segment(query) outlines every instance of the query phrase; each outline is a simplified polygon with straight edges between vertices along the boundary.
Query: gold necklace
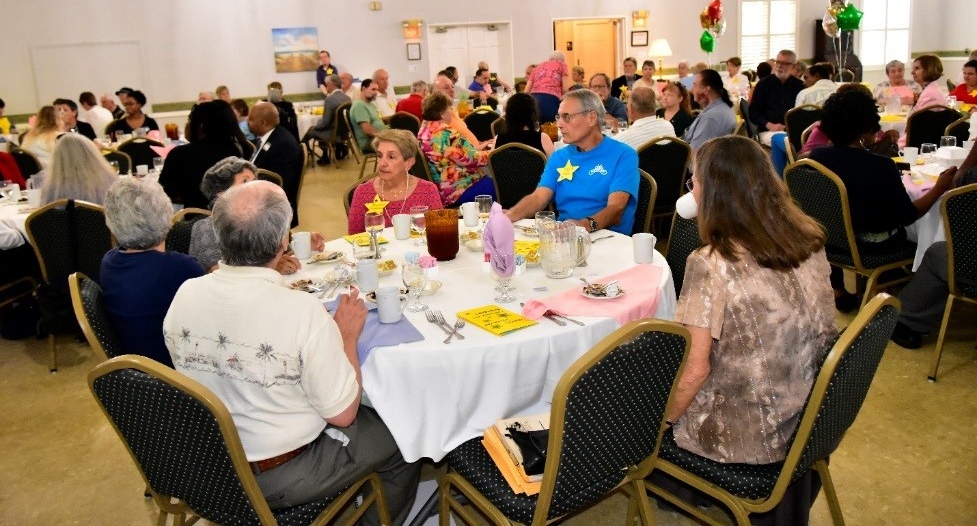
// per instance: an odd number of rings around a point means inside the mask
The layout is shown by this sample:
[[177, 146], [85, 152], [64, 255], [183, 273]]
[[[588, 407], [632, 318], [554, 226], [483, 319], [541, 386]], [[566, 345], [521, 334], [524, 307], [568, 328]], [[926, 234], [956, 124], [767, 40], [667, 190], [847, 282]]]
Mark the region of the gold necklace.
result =
[[[399, 214], [403, 214], [405, 207], [407, 198], [409, 194], [410, 184], [410, 177], [409, 172], [405, 178], [405, 185], [401, 208]], [[380, 198], [389, 201], [391, 200], [386, 196], [384, 188], [384, 180], [380, 177]], [[390, 216], [386, 207], [384, 207], [384, 214], [392, 223], [392, 217]]]

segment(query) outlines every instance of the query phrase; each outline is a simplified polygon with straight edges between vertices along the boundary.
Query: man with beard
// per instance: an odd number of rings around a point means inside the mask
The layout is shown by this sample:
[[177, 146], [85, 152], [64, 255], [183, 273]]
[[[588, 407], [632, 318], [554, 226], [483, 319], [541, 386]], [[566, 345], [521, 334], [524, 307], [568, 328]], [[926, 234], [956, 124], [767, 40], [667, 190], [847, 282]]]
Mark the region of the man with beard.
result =
[[366, 79], [361, 82], [360, 98], [353, 102], [349, 113], [355, 138], [361, 150], [365, 152], [373, 152], [371, 140], [378, 132], [388, 128], [383, 122], [377, 109], [373, 104], [377, 94], [377, 88], [372, 79]]

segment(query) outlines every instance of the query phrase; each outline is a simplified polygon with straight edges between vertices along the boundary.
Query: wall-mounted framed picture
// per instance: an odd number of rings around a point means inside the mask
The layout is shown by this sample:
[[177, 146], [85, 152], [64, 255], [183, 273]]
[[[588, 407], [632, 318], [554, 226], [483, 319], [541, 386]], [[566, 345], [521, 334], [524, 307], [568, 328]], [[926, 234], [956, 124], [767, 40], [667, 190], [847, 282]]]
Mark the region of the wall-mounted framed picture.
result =
[[637, 47], [648, 46], [648, 39], [649, 31], [631, 31], [631, 47]]
[[406, 43], [407, 59], [413, 61], [421, 60], [421, 48], [420, 43]]

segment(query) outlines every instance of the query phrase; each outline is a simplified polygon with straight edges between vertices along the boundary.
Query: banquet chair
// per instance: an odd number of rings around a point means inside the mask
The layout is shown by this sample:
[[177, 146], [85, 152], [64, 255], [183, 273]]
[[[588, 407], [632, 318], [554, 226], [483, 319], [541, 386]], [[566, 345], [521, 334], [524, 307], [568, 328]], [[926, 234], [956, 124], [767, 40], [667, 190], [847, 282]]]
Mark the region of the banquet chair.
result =
[[401, 129], [410, 131], [416, 137], [420, 128], [420, 120], [414, 115], [410, 113], [402, 111], [398, 111], [391, 116], [389, 123], [391, 129]]
[[349, 132], [348, 136], [349, 138], [348, 142], [349, 150], [354, 156], [359, 164], [361, 155], [363, 158], [359, 176], [361, 180], [364, 176], [367, 165], [372, 158], [374, 165], [374, 171], [376, 171], [377, 155], [375, 152], [365, 152], [361, 149], [357, 140], [352, 132], [354, 124], [352, 123], [348, 108], [343, 110], [344, 105], [340, 106], [342, 118]]
[[281, 176], [277, 173], [273, 171], [268, 170], [259, 168], [256, 177], [259, 180], [269, 181], [274, 183], [280, 187], [283, 187], [283, 180]]
[[803, 142], [801, 138], [803, 132], [815, 122], [820, 120], [822, 112], [821, 106], [806, 104], [788, 110], [784, 118], [789, 148], [788, 152], [799, 152], [803, 146]]
[[641, 232], [648, 233], [652, 233], [652, 212], [655, 205], [657, 194], [657, 185], [654, 179], [648, 173], [643, 170], [639, 169], [639, 184], [635, 214], [631, 235]]
[[128, 140], [118, 145], [117, 150], [126, 154], [130, 157], [133, 168], [140, 165], [146, 165], [151, 168], [153, 164], [153, 159], [160, 156], [150, 146], [163, 147], [162, 143], [149, 139], [140, 137]]
[[740, 97], [739, 102], [739, 106], [740, 114], [743, 119], [746, 135], [754, 140], [758, 140], [758, 134], [756, 126], [749, 118], [749, 104], [746, 97]]
[[[216, 524], [327, 524], [362, 494], [363, 502], [350, 516], [347, 523], [353, 524], [372, 506], [377, 505], [382, 524], [391, 524], [381, 482], [376, 473], [370, 473], [339, 494], [323, 500], [278, 510], [271, 510], [260, 489], [246, 457], [237, 429], [224, 403], [207, 388], [186, 376], [146, 357], [124, 354], [99, 365], [88, 374], [89, 388], [133, 459], [161, 511], [158, 524], [165, 524], [167, 512], [177, 515], [178, 524], [183, 524], [185, 514], [191, 513]], [[361, 494], [368, 484], [373, 492]]]
[[[862, 254], [858, 246], [852, 224], [847, 192], [844, 184], [838, 176], [822, 165], [808, 158], [787, 166], [785, 170], [785, 181], [792, 197], [805, 213], [820, 223], [827, 236], [825, 250], [828, 262], [832, 265], [855, 273], [857, 277], [865, 278], [862, 303], [863, 307], [875, 291], [909, 280], [911, 275], [908, 269], [913, 263], [917, 246], [914, 242], [906, 241], [887, 252]], [[887, 271], [906, 267], [906, 274], [880, 283], [880, 277]]]
[[957, 138], [957, 145], [960, 146], [969, 139], [970, 133], [970, 115], [966, 115], [946, 126], [944, 133], [945, 136], [953, 136]]
[[200, 220], [211, 215], [211, 210], [190, 207], [180, 210], [171, 218], [171, 227], [165, 239], [165, 247], [167, 251], [177, 252], [185, 254], [189, 254], [193, 224]]
[[748, 119], [743, 119], [738, 122], [732, 134], [734, 135], [741, 136], [748, 138], [752, 138], [749, 133]]
[[628, 523], [634, 524], [635, 514], [640, 515], [642, 525], [654, 524], [654, 519], [642, 482], [651, 471], [664, 427], [665, 411], [683, 369], [689, 346], [689, 332], [674, 322], [645, 319], [628, 323], [605, 338], [570, 366], [557, 383], [552, 400], [546, 457], [540, 492], [531, 496], [514, 493], [478, 437], [461, 444], [446, 456], [449, 470], [440, 480], [440, 525], [446, 526], [452, 513], [469, 524], [478, 523], [476, 515], [453, 496], [452, 491], [457, 491], [494, 524], [508, 524], [512, 521], [540, 526], [589, 506], [615, 490], [627, 488], [629, 496]]
[[430, 167], [426, 157], [422, 151], [419, 148], [415, 156], [415, 161], [408, 172], [414, 176], [427, 181], [434, 182]]
[[[665, 433], [654, 469], [670, 476], [719, 501], [733, 513], [735, 524], [749, 526], [749, 514], [766, 512], [775, 508], [781, 501], [790, 484], [805, 476], [813, 468], [820, 477], [833, 524], [843, 525], [844, 521], [838, 497], [828, 469], [828, 459], [858, 415], [895, 325], [898, 312], [898, 300], [886, 294], [879, 294], [863, 307], [851, 323], [837, 338], [817, 368], [812, 389], [807, 398], [796, 429], [790, 439], [785, 461], [769, 464], [742, 464], [717, 462], [682, 449], [676, 443], [671, 429]], [[654, 494], [687, 512], [706, 524], [727, 524], [726, 520], [721, 521], [651, 482], [646, 482], [646, 488]]]
[[114, 245], [112, 236], [105, 222], [104, 209], [100, 206], [82, 201], [58, 200], [40, 208], [28, 216], [26, 223], [27, 234], [41, 268], [42, 282], [37, 291], [40, 306], [42, 327], [48, 332], [48, 343], [51, 359], [50, 372], [57, 372], [57, 349], [55, 343], [55, 334], [76, 334], [79, 328], [72, 308], [67, 276], [76, 271], [84, 273], [97, 283], [103, 256]]
[[931, 105], [911, 113], [908, 117], [906, 127], [906, 146], [917, 147], [924, 143], [940, 144], [940, 140], [949, 125], [961, 118], [961, 114], [957, 111], [944, 105]]
[[116, 162], [118, 167], [118, 174], [129, 174], [133, 173], [133, 167], [132, 160], [129, 155], [123, 152], [115, 150], [103, 151], [103, 157], [109, 162]]
[[99, 360], [103, 362], [112, 358], [125, 354], [119, 342], [118, 337], [108, 313], [105, 308], [103, 293], [100, 286], [81, 272], [75, 272], [70, 275], [68, 280], [72, 304], [75, 315], [85, 337]]
[[336, 154], [337, 150], [337, 146], [343, 146], [347, 148], [347, 151], [351, 152], [350, 143], [352, 140], [351, 135], [351, 131], [348, 125], [348, 121], [344, 116], [350, 109], [352, 103], [343, 103], [337, 107], [334, 122], [334, 128], [332, 136], [329, 140], [319, 142], [325, 145], [324, 155], [328, 153], [333, 164], [339, 169], [340, 160]]
[[491, 151], [488, 157], [488, 166], [493, 179], [497, 200], [504, 209], [512, 208], [519, 200], [533, 192], [538, 185], [547, 161], [544, 153], [532, 147], [518, 143], [509, 143]]
[[[685, 141], [674, 137], [662, 136], [650, 140], [638, 148], [639, 168], [652, 176], [655, 180], [657, 187], [657, 197], [652, 216], [654, 220], [660, 220], [671, 216], [675, 209], [675, 203], [681, 193], [684, 186], [691, 157], [691, 148]], [[659, 228], [654, 229], [667, 235], [667, 227]]]
[[497, 136], [501, 134], [506, 133], [507, 129], [507, 125], [505, 120], [503, 117], [499, 117], [493, 122], [491, 126], [491, 130], [493, 137]]
[[486, 107], [482, 106], [464, 117], [464, 121], [470, 130], [479, 141], [485, 141], [490, 139], [494, 136], [492, 132], [492, 123], [499, 118], [499, 114]]
[[958, 300], [977, 305], [977, 224], [974, 213], [977, 208], [977, 184], [971, 184], [947, 192], [942, 199], [941, 210], [946, 240], [948, 262], [947, 281], [949, 292], [937, 342], [935, 348], [929, 380], [935, 382], [937, 375], [953, 303]]
[[684, 282], [684, 275], [688, 256], [694, 251], [703, 245], [699, 233], [696, 219], [683, 219], [677, 212], [673, 215], [673, 220], [665, 251], [665, 258], [671, 271], [675, 287], [676, 295], [680, 295]]
[[42, 170], [41, 164], [33, 154], [19, 147], [11, 147], [9, 152], [13, 157], [18, 168], [22, 176], [25, 180]]
[[349, 218], [351, 203], [354, 194], [356, 190], [359, 186], [371, 181], [377, 176], [373, 175], [361, 180], [357, 180], [348, 187], [344, 193], [343, 197], [344, 201], [344, 205], [346, 212], [347, 218]]

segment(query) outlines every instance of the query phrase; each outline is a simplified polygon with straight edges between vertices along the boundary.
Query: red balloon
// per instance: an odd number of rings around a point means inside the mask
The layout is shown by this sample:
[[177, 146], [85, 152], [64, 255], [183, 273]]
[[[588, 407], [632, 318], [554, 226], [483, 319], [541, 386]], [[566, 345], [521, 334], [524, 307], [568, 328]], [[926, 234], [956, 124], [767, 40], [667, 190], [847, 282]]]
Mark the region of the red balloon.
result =
[[708, 14], [711, 21], [715, 23], [722, 18], [723, 14], [721, 0], [713, 0], [708, 7]]

